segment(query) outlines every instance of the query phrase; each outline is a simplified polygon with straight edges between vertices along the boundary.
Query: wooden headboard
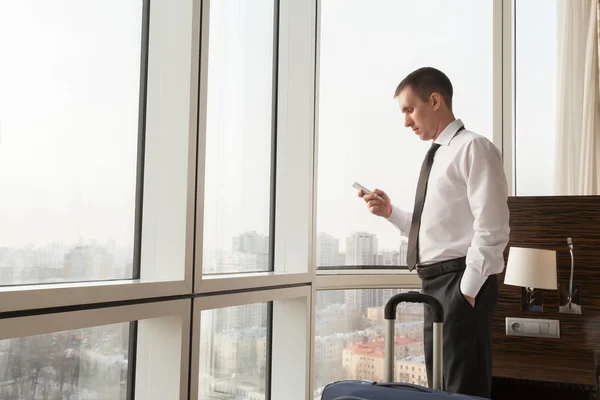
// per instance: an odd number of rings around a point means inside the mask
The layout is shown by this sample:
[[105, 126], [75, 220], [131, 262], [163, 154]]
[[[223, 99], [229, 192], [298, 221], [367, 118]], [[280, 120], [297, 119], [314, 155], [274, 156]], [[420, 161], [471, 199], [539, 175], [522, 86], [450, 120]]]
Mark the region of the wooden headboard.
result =
[[[504, 285], [504, 274], [499, 275], [499, 300], [495, 316], [493, 339], [494, 376], [589, 385], [596, 386], [597, 366], [600, 360], [600, 342], [600, 196], [565, 196], [561, 197], [509, 197], [509, 206], [511, 214], [511, 228], [510, 241], [505, 253], [507, 258], [509, 246], [531, 247], [557, 250], [558, 282], [569, 281], [571, 261], [566, 237], [573, 237], [575, 264], [574, 283], [581, 284], [582, 315], [558, 313], [558, 290], [544, 290], [544, 312], [521, 312], [521, 288]], [[505, 336], [505, 317], [514, 317], [560, 319], [560, 339], [554, 339]]]

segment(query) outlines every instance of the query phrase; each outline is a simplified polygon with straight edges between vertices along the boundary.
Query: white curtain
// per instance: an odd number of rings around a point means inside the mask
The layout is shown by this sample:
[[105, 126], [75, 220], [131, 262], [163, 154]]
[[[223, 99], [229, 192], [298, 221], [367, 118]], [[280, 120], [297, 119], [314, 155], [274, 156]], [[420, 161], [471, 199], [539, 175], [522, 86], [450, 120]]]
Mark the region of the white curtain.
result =
[[558, 63], [557, 122], [555, 178], [555, 191], [557, 195], [600, 195], [600, 87], [598, 55], [599, 40], [598, 23], [598, 0], [557, 0], [558, 34]]

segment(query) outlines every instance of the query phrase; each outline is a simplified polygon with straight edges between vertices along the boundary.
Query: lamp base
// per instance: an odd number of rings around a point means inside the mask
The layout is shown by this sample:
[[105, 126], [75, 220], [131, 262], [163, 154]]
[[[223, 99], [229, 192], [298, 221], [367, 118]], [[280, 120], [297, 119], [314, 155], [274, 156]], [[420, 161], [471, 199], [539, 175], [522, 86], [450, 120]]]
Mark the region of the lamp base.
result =
[[522, 311], [527, 312], [543, 312], [543, 291], [539, 289], [529, 288], [522, 288]]
[[569, 282], [567, 281], [565, 282], [561, 282], [558, 284], [559, 306], [559, 313], [570, 314], [582, 314], [581, 284], [573, 283], [572, 290], [572, 297], [569, 303]]

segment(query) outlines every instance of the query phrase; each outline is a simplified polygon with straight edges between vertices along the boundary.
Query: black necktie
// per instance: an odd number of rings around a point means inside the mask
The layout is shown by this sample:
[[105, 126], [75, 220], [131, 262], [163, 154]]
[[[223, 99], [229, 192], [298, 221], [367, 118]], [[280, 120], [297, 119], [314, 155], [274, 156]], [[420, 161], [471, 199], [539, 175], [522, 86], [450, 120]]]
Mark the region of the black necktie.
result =
[[409, 235], [407, 254], [407, 267], [412, 271], [419, 261], [418, 252], [419, 252], [418, 243], [418, 237], [421, 220], [421, 216], [424, 204], [428, 180], [431, 168], [432, 167], [435, 153], [440, 146], [438, 143], [433, 143], [427, 153], [422, 165], [417, 187], [415, 198], [414, 207]]
[[[437, 143], [433, 143], [427, 153], [422, 165], [417, 187], [415, 198], [414, 207], [409, 235], [407, 254], [407, 266], [411, 272], [419, 262], [419, 232], [421, 221], [421, 215], [423, 210], [425, 199], [428, 180], [434, 158], [434, 154], [441, 145]], [[465, 128], [463, 126], [458, 129], [455, 135]]]

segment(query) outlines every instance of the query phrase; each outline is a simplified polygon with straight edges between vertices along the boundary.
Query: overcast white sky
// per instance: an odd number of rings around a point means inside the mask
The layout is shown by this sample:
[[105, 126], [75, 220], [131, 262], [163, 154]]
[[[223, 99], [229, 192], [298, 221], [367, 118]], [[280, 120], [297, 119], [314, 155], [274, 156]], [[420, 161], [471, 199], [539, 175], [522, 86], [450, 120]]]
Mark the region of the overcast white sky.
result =
[[[133, 233], [141, 20], [141, 0], [78, 1], [74, 0], [0, 0], [0, 177], [0, 246], [44, 245], [50, 242], [115, 238], [119, 244], [131, 244]], [[455, 86], [455, 113], [470, 129], [492, 138], [492, 0], [383, 0], [365, 3], [361, 0], [322, 0], [319, 137], [318, 229], [342, 239], [358, 229], [378, 234], [381, 248], [397, 249], [400, 237], [388, 223], [370, 215], [351, 187], [353, 181], [386, 190], [397, 205], [411, 209], [422, 157], [428, 146], [406, 129], [392, 93], [400, 80], [412, 70], [429, 64], [446, 72]], [[272, 0], [213, 1], [211, 28], [206, 210], [205, 214], [207, 247], [230, 248], [232, 236], [250, 230], [268, 234], [271, 103]], [[517, 0], [517, 80], [520, 89], [517, 96], [518, 164], [527, 159], [525, 149], [535, 150], [535, 162], [520, 166], [520, 184], [529, 186], [528, 194], [546, 194], [550, 180], [535, 178], [533, 172], [548, 176], [550, 157], [539, 157], [540, 151], [553, 148], [552, 112], [554, 107], [555, 45], [555, 2], [544, 0]]]
[[0, 153], [0, 246], [43, 245], [53, 241], [74, 242], [82, 236], [85, 240], [115, 238], [119, 244], [130, 244], [133, 236], [133, 206], [134, 202], [141, 28], [141, 0], [106, 0], [98, 1], [51, 0], [0, 0]]

